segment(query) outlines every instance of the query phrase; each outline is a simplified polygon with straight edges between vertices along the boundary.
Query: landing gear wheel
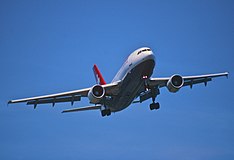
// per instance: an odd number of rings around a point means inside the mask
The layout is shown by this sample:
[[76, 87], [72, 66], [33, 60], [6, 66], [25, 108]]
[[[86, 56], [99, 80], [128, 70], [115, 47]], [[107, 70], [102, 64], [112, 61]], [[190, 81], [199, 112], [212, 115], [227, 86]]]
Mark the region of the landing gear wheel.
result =
[[155, 104], [155, 108], [156, 110], [160, 108], [160, 104], [158, 102]]
[[101, 113], [102, 117], [106, 116], [106, 110], [102, 110]]
[[150, 110], [154, 110], [154, 104], [156, 103], [152, 103], [151, 105], [150, 103]]
[[150, 110], [154, 110], [155, 109], [156, 110], [160, 108], [160, 104], [158, 103], [153, 103], [151, 104], [150, 105]]
[[109, 109], [106, 110], [106, 115], [109, 116], [111, 115], [111, 110]]
[[111, 114], [111, 110], [109, 109], [104, 109], [106, 110], [102, 110], [101, 113], [102, 117], [106, 116], [110, 116]]

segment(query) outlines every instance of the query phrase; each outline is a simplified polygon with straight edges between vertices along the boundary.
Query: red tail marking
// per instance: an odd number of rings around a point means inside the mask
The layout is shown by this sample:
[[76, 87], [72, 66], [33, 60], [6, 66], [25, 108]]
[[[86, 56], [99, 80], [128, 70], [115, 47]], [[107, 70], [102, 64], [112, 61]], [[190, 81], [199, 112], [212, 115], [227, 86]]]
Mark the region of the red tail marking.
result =
[[103, 85], [106, 84], [106, 83], [103, 77], [98, 68], [96, 64], [94, 64], [93, 68], [94, 74], [97, 84]]

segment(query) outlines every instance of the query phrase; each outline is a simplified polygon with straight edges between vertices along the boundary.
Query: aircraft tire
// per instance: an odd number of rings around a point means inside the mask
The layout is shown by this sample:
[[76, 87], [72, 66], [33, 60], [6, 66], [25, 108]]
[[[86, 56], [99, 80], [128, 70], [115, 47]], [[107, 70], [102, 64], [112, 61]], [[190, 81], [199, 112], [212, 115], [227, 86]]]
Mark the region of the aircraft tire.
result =
[[109, 116], [111, 115], [111, 110], [109, 109], [106, 110], [106, 115]]
[[152, 103], [151, 105], [150, 103], [150, 110], [154, 110], [154, 104], [156, 103]]
[[158, 103], [153, 103], [151, 104], [150, 105], [150, 110], [156, 110], [160, 108], [160, 104]]
[[102, 117], [106, 116], [107, 114], [106, 115], [106, 110], [102, 110], [101, 113]]
[[155, 104], [155, 108], [156, 110], [160, 108], [160, 104], [158, 102]]
[[111, 110], [109, 109], [104, 109], [106, 110], [102, 110], [101, 113], [102, 117], [106, 116], [110, 116], [111, 114]]

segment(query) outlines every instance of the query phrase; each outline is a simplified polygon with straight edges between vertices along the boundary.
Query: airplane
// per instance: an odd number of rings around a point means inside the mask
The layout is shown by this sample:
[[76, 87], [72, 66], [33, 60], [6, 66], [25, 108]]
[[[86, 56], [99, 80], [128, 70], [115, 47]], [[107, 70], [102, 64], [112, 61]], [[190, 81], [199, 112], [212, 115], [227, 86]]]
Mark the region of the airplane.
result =
[[93, 70], [96, 80], [96, 84], [91, 87], [82, 89], [59, 93], [28, 98], [18, 99], [9, 101], [8, 104], [12, 103], [16, 103], [25, 102], [29, 105], [33, 105], [35, 110], [38, 104], [44, 104], [51, 103], [53, 107], [57, 103], [66, 102], [70, 102], [72, 106], [76, 101], [81, 101], [82, 98], [87, 97], [92, 105], [90, 106], [69, 109], [62, 111], [62, 113], [83, 111], [90, 110], [100, 110], [102, 116], [110, 116], [112, 113], [121, 111], [129, 106], [134, 103], [141, 103], [149, 99], [152, 99], [152, 103], [149, 105], [150, 110], [156, 110], [160, 108], [160, 104], [155, 102], [156, 98], [160, 93], [160, 88], [166, 87], [169, 92], [175, 93], [179, 91], [182, 87], [186, 86], [190, 86], [191, 89], [194, 84], [204, 83], [205, 87], [209, 81], [216, 77], [224, 76], [228, 77], [228, 72], [219, 73], [213, 74], [199, 75], [193, 76], [182, 76], [178, 74], [175, 74], [169, 77], [161, 78], [151, 78], [154, 69], [156, 64], [154, 55], [152, 50], [148, 47], [143, 47], [136, 50], [130, 54], [114, 78], [111, 83], [106, 83], [101, 73], [96, 65], [93, 66]]

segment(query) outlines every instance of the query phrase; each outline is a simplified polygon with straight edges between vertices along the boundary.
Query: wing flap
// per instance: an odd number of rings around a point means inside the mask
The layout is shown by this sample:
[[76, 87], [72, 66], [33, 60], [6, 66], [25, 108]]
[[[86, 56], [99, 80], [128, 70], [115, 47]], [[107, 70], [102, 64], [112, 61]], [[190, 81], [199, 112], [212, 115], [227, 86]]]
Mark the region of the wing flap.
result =
[[81, 96], [77, 95], [74, 96], [64, 97], [50, 98], [46, 99], [32, 100], [27, 102], [27, 105], [43, 104], [49, 103], [53, 103], [53, 104], [57, 103], [66, 102], [71, 102], [73, 103], [75, 101], [79, 101], [81, 100]]
[[202, 79], [188, 80], [184, 82], [183, 86], [190, 86], [191, 89], [194, 84], [205, 83], [206, 86], [208, 84], [206, 83], [213, 80], [210, 78], [202, 78]]

